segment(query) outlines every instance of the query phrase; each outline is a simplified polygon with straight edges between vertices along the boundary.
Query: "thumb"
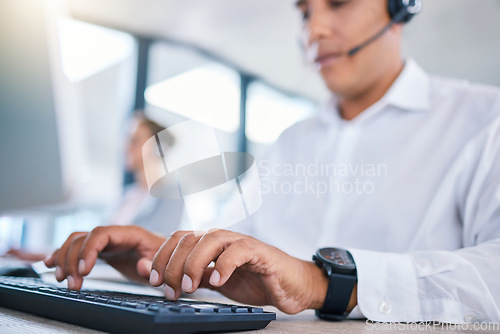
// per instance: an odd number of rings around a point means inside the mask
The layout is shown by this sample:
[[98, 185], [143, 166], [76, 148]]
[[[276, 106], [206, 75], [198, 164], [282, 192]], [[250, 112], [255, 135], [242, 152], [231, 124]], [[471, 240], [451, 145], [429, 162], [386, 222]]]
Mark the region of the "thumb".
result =
[[151, 273], [152, 266], [152, 262], [150, 259], [146, 258], [141, 258], [137, 263], [136, 270], [140, 277], [147, 279], [149, 279], [149, 277]]

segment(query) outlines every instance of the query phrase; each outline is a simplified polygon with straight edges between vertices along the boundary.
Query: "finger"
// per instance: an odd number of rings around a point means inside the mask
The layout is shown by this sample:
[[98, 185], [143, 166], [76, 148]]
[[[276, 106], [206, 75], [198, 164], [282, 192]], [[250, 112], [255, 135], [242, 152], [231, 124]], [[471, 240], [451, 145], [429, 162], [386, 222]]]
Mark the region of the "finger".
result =
[[248, 263], [257, 263], [256, 259], [260, 259], [257, 253], [257, 247], [255, 247], [255, 240], [247, 238], [242, 238], [232, 244], [220, 255], [215, 263], [214, 269], [209, 279], [209, 284], [214, 287], [217, 288], [226, 283], [236, 269]]
[[192, 282], [191, 290], [182, 289], [185, 292], [191, 293], [195, 291], [199, 286], [205, 272], [210, 263], [218, 258], [232, 244], [245, 237], [241, 234], [223, 230], [219, 230], [211, 232], [204, 235], [191, 252], [185, 262], [184, 268], [184, 272]]
[[81, 276], [85, 276], [89, 274], [91, 270], [94, 266], [100, 253], [105, 250], [112, 250], [113, 246], [121, 250], [132, 249], [140, 246], [141, 240], [146, 238], [145, 230], [136, 226], [101, 226], [95, 228], [88, 234], [83, 243], [79, 256], [78, 271]]
[[17, 249], [16, 249], [12, 248], [14, 249], [9, 249], [6, 253], [6, 255], [11, 255], [16, 257], [20, 255], [18, 254], [21, 254], [21, 251]]
[[212, 274], [215, 269], [214, 267], [209, 267], [204, 270], [201, 281], [198, 287], [199, 288], [203, 288], [212, 289], [213, 291], [214, 287], [209, 283], [210, 278]]
[[58, 252], [58, 249], [47, 256], [43, 261], [45, 265], [49, 268], [51, 268], [55, 267], [55, 260], [57, 256]]
[[150, 284], [154, 286], [160, 286], [164, 281], [164, 271], [169, 261], [172, 254], [180, 240], [183, 236], [192, 232], [186, 231], [176, 231], [166, 240], [155, 255], [153, 260], [151, 273], [150, 278]]
[[64, 270], [68, 251], [70, 249], [71, 245], [75, 239], [81, 236], [86, 234], [86, 232], [73, 232], [68, 238], [57, 252], [57, 255], [55, 259], [56, 273], [56, 278], [59, 282], [63, 281], [66, 277]]
[[186, 291], [190, 291], [193, 283], [189, 277], [184, 276], [184, 266], [186, 259], [201, 238], [201, 236], [194, 233], [187, 233], [179, 241], [169, 260], [167, 265], [164, 270], [163, 275], [163, 280], [165, 283], [165, 295], [167, 299], [174, 300], [180, 297], [182, 290]]
[[84, 241], [87, 235], [81, 235], [73, 240], [73, 242], [68, 250], [67, 255], [64, 266], [64, 272], [66, 276], [68, 283], [68, 288], [72, 290], [79, 290], [83, 282], [83, 278], [81, 276], [78, 272], [79, 255]]
[[149, 259], [145, 258], [141, 258], [137, 263], [136, 270], [140, 277], [147, 279], [149, 279], [151, 274], [152, 266], [152, 261]]

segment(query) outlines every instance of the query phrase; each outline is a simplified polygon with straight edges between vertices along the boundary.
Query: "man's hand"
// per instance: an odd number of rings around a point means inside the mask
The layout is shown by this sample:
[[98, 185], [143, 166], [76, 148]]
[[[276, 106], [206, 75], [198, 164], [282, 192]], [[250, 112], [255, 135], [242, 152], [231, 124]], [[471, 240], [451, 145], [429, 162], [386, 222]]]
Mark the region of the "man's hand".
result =
[[[68, 280], [68, 288], [77, 290], [81, 288], [83, 277], [89, 274], [99, 256], [130, 279], [146, 281], [147, 277], [153, 286], [159, 286], [165, 283], [165, 294], [168, 299], [176, 300], [182, 292], [191, 293], [201, 287], [216, 290], [229, 298], [246, 304], [261, 305], [274, 305], [284, 312], [294, 314], [304, 310], [321, 308], [325, 299], [328, 283], [321, 270], [313, 263], [300, 260], [290, 256], [276, 248], [245, 235], [223, 230], [216, 230], [203, 234], [184, 231], [176, 232], [166, 239], [137, 226], [110, 226], [99, 227], [88, 233], [82, 232], [73, 233], [62, 246], [44, 261], [48, 267], [56, 267], [56, 277], [58, 281]], [[352, 295], [348, 312], [356, 305], [356, 288]], [[215, 262], [215, 267], [210, 267], [211, 262]]]
[[[190, 232], [180, 231], [173, 234], [162, 246], [154, 258], [150, 279], [150, 283], [155, 286], [165, 283], [165, 294], [168, 299], [174, 300], [180, 297], [182, 291], [190, 294], [200, 287], [204, 287], [216, 290], [229, 298], [246, 304], [261, 305], [274, 305], [284, 312], [294, 314], [309, 308], [319, 308], [323, 305], [327, 290], [328, 282], [319, 268], [312, 262], [306, 262], [290, 256], [276, 248], [244, 235], [224, 230], [216, 230], [201, 235]], [[212, 261], [216, 262], [214, 267], [208, 267]]]
[[6, 254], [1, 256], [12, 256], [22, 261], [35, 262], [43, 260], [46, 256], [46, 254], [29, 252], [21, 249], [10, 249]]
[[83, 282], [83, 277], [89, 274], [95, 264], [98, 257], [103, 259], [130, 279], [146, 282], [151, 273], [151, 262], [155, 254], [166, 239], [137, 226], [107, 226], [96, 228], [90, 232], [76, 232], [70, 235], [61, 248], [56, 251], [44, 261], [47, 267], [56, 267], [56, 277], [59, 282], [67, 279], [69, 289], [79, 290]]

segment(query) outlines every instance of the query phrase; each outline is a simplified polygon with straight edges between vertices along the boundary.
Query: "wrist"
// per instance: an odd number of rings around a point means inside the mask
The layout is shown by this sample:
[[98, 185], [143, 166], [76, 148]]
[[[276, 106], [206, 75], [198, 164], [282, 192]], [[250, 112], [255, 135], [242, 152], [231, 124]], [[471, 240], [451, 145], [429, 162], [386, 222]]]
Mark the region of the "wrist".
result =
[[357, 269], [354, 260], [348, 250], [332, 247], [320, 248], [312, 258], [317, 267], [320, 268], [324, 275], [328, 280], [328, 288], [324, 299], [324, 303], [320, 308], [316, 309], [316, 314], [319, 318], [331, 321], [339, 321], [344, 319], [352, 310], [356, 306], [357, 292], [355, 289], [357, 285]]
[[[318, 268], [314, 262], [306, 262], [306, 266], [307, 266], [310, 277], [308, 285], [310, 288], [309, 294], [310, 298], [307, 309], [319, 309], [323, 307], [327, 294], [329, 281], [320, 268]], [[352, 311], [357, 304], [357, 282], [353, 288], [349, 302], [346, 311], [348, 314]]]
[[306, 262], [307, 270], [309, 274], [309, 281], [307, 286], [310, 287], [308, 297], [309, 295], [309, 302], [306, 309], [319, 309], [323, 306], [327, 294], [329, 281], [325, 276], [322, 270], [316, 266], [315, 262]]
[[351, 296], [348, 306], [346, 310], [347, 313], [350, 313], [354, 308], [357, 304], [357, 281], [356, 284], [354, 286]]

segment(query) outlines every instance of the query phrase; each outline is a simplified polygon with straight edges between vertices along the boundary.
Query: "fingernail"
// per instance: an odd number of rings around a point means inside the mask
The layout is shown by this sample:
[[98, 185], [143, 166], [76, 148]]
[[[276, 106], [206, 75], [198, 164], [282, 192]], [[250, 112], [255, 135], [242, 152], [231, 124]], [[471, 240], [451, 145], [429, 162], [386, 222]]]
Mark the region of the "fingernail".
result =
[[220, 281], [220, 273], [216, 270], [214, 270], [211, 275], [209, 281], [209, 283], [213, 286], [218, 285]]
[[158, 285], [159, 283], [159, 273], [154, 269], [152, 269], [149, 280], [151, 285]]
[[68, 287], [70, 290], [74, 290], [75, 282], [73, 277], [72, 276], [68, 276], [67, 279], [68, 283]]
[[63, 278], [63, 274], [64, 276], [62, 268], [59, 266], [57, 266], [56, 269], [55, 273], [56, 277], [58, 280], [62, 280]]
[[86, 266], [85, 262], [82, 258], [79, 262], [78, 270], [81, 275], [85, 272]]
[[166, 284], [165, 285], [165, 295], [166, 299], [170, 300], [174, 300], [175, 298], [175, 290]]
[[48, 260], [52, 257], [52, 254], [50, 254], [43, 260], [44, 264], [46, 264]]
[[192, 280], [188, 275], [184, 274], [182, 281], [182, 291], [186, 292], [190, 292], [192, 288]]

